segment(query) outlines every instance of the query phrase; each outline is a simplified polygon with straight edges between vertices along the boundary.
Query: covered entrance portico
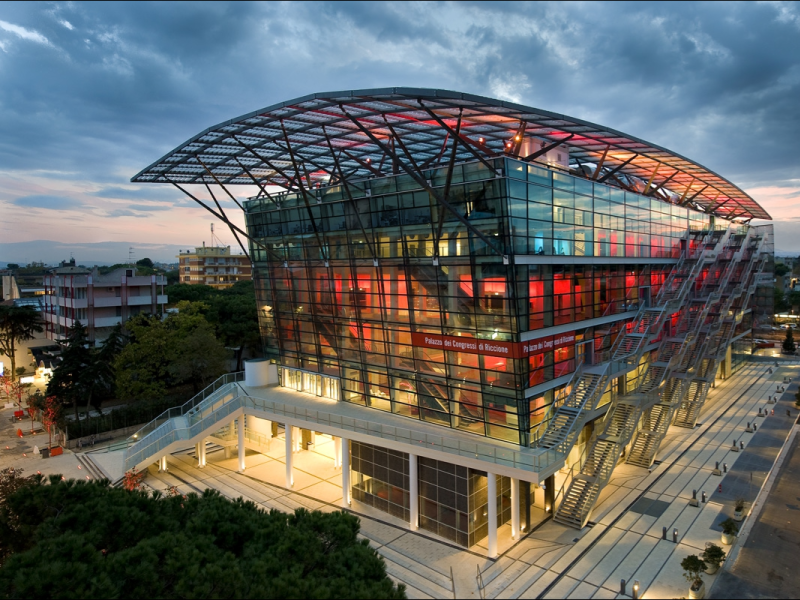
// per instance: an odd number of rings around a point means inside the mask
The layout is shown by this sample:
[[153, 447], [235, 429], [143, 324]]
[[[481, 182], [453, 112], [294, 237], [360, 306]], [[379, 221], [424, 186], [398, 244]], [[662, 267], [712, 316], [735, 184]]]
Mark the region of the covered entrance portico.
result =
[[[404, 452], [400, 449], [382, 446], [310, 429], [288, 422], [282, 423], [251, 414], [240, 414], [193, 445], [193, 468], [204, 469], [210, 465], [242, 473], [253, 479], [292, 490], [320, 501], [350, 509], [396, 525], [433, 534], [465, 547], [484, 548], [489, 556], [494, 557], [546, 518], [544, 490], [519, 479], [444, 460], [439, 456]], [[168, 469], [171, 457], [164, 455], [159, 460], [159, 470]]]

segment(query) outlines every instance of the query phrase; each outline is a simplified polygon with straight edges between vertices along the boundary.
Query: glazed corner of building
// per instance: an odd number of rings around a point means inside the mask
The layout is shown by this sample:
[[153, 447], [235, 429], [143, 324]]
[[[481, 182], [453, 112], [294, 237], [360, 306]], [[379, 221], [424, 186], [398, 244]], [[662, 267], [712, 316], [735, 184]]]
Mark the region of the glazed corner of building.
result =
[[[573, 175], [566, 168], [563, 160], [534, 164], [508, 158], [455, 164], [451, 174], [446, 168], [428, 169], [423, 175], [432, 188], [449, 185], [449, 201], [464, 218], [459, 220], [408, 174], [366, 179], [314, 189], [314, 204], [300, 193], [254, 198], [244, 205], [254, 266], [258, 275], [257, 298], [266, 353], [281, 364], [283, 385], [520, 446], [530, 446], [548, 411], [571, 390], [568, 386], [578, 364], [603, 360], [617, 335], [656, 294], [689, 245], [705, 232], [750, 228], [678, 204], [677, 197], [659, 198]], [[749, 333], [749, 322], [743, 323], [733, 343]], [[608, 396], [627, 385], [621, 380], [609, 387]]]

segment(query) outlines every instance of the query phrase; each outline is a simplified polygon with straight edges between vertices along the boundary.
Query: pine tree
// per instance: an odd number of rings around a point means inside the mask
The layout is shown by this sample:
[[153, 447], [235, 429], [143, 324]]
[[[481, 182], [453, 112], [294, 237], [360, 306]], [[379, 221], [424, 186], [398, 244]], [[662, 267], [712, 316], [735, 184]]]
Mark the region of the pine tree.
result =
[[785, 340], [783, 342], [783, 352], [787, 354], [794, 354], [796, 350], [796, 345], [793, 339], [792, 327], [787, 328]]

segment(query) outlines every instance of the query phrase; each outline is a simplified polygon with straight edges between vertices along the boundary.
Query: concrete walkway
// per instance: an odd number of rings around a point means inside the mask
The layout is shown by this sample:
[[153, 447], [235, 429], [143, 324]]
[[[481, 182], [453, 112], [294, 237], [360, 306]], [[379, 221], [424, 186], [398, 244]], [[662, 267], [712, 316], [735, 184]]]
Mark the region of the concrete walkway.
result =
[[[424, 531], [411, 532], [406, 524], [370, 507], [355, 505], [362, 522], [362, 533], [385, 558], [390, 577], [407, 585], [409, 598], [452, 597], [454, 586], [457, 597], [480, 597], [478, 569], [486, 598], [607, 598], [619, 596], [621, 579], [626, 579], [628, 595], [634, 580], [640, 583], [639, 597], [687, 597], [688, 587], [679, 564], [686, 555], [701, 553], [707, 542], [720, 543], [719, 520], [732, 513], [732, 501], [740, 495], [754, 499], [797, 414], [788, 392], [775, 408], [775, 415], [759, 418], [755, 416], [786, 373], [800, 374], [800, 364], [768, 375], [768, 364], [746, 364], [741, 371], [711, 392], [695, 430], [671, 428], [652, 471], [621, 464], [600, 497], [589, 527], [579, 531], [547, 521], [519, 542], [512, 542], [507, 526], [500, 531], [500, 557], [491, 561], [480, 545], [467, 551]], [[199, 470], [192, 452], [172, 456], [166, 474], [152, 468], [145, 483], [157, 490], [175, 486], [184, 494], [214, 488], [230, 498], [244, 497], [267, 509], [290, 511], [300, 507], [328, 511], [341, 509], [341, 474], [333, 468], [333, 444], [319, 435], [314, 451], [295, 454], [295, 485], [292, 491], [284, 489], [284, 442], [275, 439], [266, 455], [247, 452], [245, 473], [237, 473], [237, 459], [225, 459], [222, 451], [209, 453], [209, 465]], [[688, 505], [694, 490], [707, 492], [709, 501], [696, 508]], [[716, 462], [727, 463], [729, 472], [718, 477], [712, 474]], [[744, 441], [745, 449], [736, 453], [729, 451], [734, 439]], [[757, 433], [744, 433], [747, 422], [759, 424]], [[661, 540], [663, 527], [667, 528], [669, 540]], [[717, 576], [705, 576], [708, 588]], [[672, 531], [677, 528], [677, 544], [672, 541]]]
[[796, 597], [800, 579], [800, 573], [797, 569], [796, 553], [800, 540], [800, 462], [800, 439], [797, 434], [800, 427], [796, 424], [787, 444], [750, 518], [754, 522], [745, 524], [741, 531], [738, 552], [733, 552], [726, 569], [721, 573], [708, 597], [713, 598], [787, 598]]

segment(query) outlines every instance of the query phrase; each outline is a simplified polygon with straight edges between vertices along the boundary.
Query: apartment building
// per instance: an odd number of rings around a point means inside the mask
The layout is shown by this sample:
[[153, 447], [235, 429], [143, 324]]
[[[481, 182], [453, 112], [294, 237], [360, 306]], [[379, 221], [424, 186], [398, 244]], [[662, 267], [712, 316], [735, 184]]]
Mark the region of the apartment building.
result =
[[178, 256], [179, 262], [180, 283], [188, 284], [207, 285], [221, 289], [229, 287], [240, 281], [247, 281], [252, 279], [252, 266], [248, 257], [240, 254], [231, 254], [231, 246], [206, 246], [204, 242], [202, 247], [197, 247], [193, 250], [181, 251]]
[[120, 268], [105, 274], [100, 274], [96, 268], [92, 270], [75, 266], [61, 266], [44, 277], [43, 315], [47, 337], [53, 340], [61, 340], [65, 338], [69, 329], [78, 321], [87, 326], [90, 341], [100, 342], [106, 338], [113, 327], [140, 313], [161, 314], [168, 300], [164, 290], [167, 278], [162, 275], [136, 275], [136, 268]]

